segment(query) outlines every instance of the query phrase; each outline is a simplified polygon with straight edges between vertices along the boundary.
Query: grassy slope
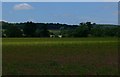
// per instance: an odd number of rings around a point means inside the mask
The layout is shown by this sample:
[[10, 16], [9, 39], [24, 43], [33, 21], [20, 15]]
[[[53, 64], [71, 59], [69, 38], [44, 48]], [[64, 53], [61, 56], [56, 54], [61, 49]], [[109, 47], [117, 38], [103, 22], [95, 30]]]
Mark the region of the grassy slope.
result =
[[5, 38], [7, 39], [3, 39], [3, 75], [11, 74], [14, 75], [42, 75], [65, 74], [70, 74], [89, 75], [94, 75], [98, 74], [103, 75], [113, 75], [118, 74], [118, 68], [117, 70], [118, 61], [117, 42], [118, 42], [116, 38], [61, 38], [63, 39], [55, 38], [40, 38], [42, 39], [36, 38], [13, 38]]

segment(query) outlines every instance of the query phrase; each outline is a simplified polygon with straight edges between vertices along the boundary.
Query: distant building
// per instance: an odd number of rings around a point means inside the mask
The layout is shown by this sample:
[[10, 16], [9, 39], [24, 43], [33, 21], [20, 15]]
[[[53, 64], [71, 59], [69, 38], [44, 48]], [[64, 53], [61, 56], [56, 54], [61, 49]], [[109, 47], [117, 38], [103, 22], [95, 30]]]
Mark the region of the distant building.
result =
[[50, 38], [54, 38], [56, 36], [54, 35], [50, 35]]
[[23, 32], [23, 29], [20, 29], [21, 32]]
[[62, 35], [58, 35], [59, 38], [62, 38]]

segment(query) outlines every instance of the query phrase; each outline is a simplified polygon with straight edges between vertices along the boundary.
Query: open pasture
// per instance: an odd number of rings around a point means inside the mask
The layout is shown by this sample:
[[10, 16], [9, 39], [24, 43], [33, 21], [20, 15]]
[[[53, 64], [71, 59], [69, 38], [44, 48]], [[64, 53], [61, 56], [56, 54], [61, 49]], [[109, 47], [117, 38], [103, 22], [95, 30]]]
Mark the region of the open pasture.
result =
[[118, 73], [118, 42], [117, 38], [4, 38], [3, 37], [2, 42], [3, 64], [3, 75], [117, 75]]

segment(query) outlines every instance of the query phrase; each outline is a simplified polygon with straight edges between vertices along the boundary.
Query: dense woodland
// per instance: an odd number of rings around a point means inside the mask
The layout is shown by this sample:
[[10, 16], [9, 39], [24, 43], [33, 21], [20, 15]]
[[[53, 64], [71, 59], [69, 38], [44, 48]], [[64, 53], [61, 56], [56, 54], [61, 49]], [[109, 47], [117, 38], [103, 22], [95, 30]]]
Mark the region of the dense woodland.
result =
[[3, 23], [0, 26], [2, 26], [2, 37], [7, 37], [5, 38], [10, 37], [50, 37], [50, 35], [54, 35], [56, 38], [58, 35], [62, 35], [62, 37], [119, 37], [120, 35], [120, 26], [116, 25], [98, 24], [89, 22], [81, 23], [78, 25], [71, 25], [56, 23], [36, 23], [29, 21], [30, 22], [18, 23], [10, 23], [2, 21], [3, 22], [0, 22], [1, 23]]

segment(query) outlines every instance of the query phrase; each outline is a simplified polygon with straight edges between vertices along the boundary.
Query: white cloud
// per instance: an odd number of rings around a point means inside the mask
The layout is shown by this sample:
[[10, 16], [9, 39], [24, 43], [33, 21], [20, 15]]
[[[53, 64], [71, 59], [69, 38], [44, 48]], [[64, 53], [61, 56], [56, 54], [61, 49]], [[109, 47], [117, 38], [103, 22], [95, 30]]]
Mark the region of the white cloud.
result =
[[21, 3], [23, 4], [17, 4], [14, 6], [14, 10], [29, 10], [34, 8], [30, 5], [26, 3]]

